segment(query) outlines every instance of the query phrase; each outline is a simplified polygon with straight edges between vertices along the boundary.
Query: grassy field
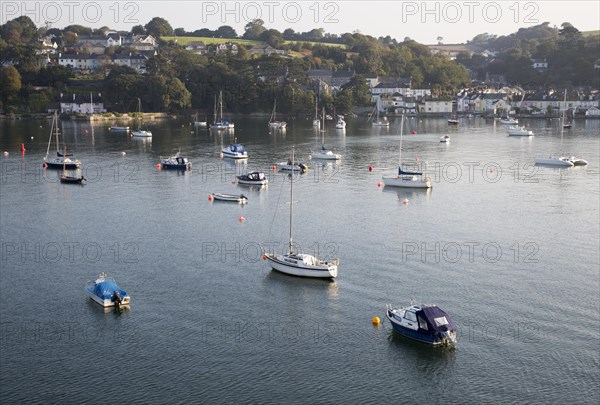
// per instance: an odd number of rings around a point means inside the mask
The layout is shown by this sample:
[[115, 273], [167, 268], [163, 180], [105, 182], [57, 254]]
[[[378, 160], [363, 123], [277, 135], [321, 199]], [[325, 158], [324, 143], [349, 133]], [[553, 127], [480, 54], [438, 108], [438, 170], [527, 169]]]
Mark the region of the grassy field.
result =
[[233, 43], [245, 45], [245, 46], [264, 45], [265, 43], [261, 41], [240, 39], [215, 38], [209, 37], [184, 37], [166, 36], [160, 38], [166, 41], [174, 41], [176, 40], [178, 44], [184, 46], [193, 41], [202, 41], [207, 45], [229, 43]]
[[600, 30], [596, 30], [594, 31], [583, 31], [582, 34], [585, 38], [586, 37], [600, 36]]
[[[166, 41], [177, 41], [178, 44], [184, 46], [193, 41], [201, 41], [208, 45], [228, 43], [232, 43], [241, 44], [246, 46], [265, 45], [265, 42], [255, 40], [235, 39], [204, 37], [188, 37], [182, 36], [178, 37], [172, 36], [166, 36], [160, 38]], [[343, 44], [326, 43], [303, 41], [285, 41], [286, 44], [290, 44], [301, 43], [299, 44], [307, 43], [313, 45], [320, 45], [344, 48], [347, 46]]]

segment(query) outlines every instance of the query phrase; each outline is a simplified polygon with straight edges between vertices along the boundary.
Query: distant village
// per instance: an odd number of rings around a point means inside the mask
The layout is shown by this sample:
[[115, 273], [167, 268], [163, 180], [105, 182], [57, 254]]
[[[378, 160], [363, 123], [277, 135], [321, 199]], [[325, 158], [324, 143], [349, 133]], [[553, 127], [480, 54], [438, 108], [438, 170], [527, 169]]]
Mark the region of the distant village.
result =
[[[488, 75], [484, 81], [473, 80], [470, 88], [461, 89], [454, 97], [441, 97], [428, 88], [414, 88], [410, 77], [394, 77], [375, 75], [363, 75], [368, 85], [370, 98], [380, 112], [389, 115], [404, 115], [442, 116], [467, 114], [484, 115], [516, 114], [541, 117], [558, 116], [561, 111], [567, 110], [574, 116], [600, 118], [600, 94], [598, 90], [582, 90], [568, 89], [566, 102], [562, 89], [525, 90], [516, 86], [509, 86], [501, 75]], [[160, 52], [158, 40], [151, 35], [135, 35], [130, 32], [106, 31], [103, 35], [77, 36], [75, 43], [60, 54], [52, 37], [42, 37], [40, 55], [45, 65], [58, 65], [71, 68], [76, 75], [83, 76], [108, 70], [113, 66], [126, 66], [144, 74], [148, 60]], [[334, 94], [355, 76], [355, 72], [346, 70], [312, 69], [306, 72], [310, 82], [310, 89], [319, 94]], [[49, 111], [58, 110], [62, 113], [76, 113], [83, 114], [108, 112], [111, 106], [105, 106], [100, 95], [80, 96], [61, 94], [61, 105], [49, 105]], [[191, 41], [182, 46], [186, 51], [201, 55], [225, 53], [237, 54], [240, 46], [234, 42], [208, 45], [201, 41]], [[432, 54], [442, 54], [452, 59], [465, 50], [464, 45], [429, 45]], [[247, 48], [249, 55], [277, 55], [289, 58], [288, 52], [268, 45], [256, 45]], [[547, 60], [531, 59], [532, 67], [542, 74], [548, 67]], [[488, 58], [494, 58], [494, 52], [485, 51], [480, 54]], [[106, 51], [110, 47], [127, 50], [112, 53]], [[593, 67], [600, 73], [600, 59]]]

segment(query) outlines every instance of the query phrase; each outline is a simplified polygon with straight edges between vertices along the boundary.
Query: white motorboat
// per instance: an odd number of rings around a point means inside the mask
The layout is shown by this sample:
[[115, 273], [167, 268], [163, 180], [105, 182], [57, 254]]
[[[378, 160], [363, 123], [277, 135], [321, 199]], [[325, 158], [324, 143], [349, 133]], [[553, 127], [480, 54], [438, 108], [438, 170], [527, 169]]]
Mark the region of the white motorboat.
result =
[[497, 121], [501, 124], [504, 125], [518, 125], [518, 121], [519, 120], [506, 117], [505, 118], [501, 118]]
[[[290, 199], [289, 244], [288, 253], [282, 254], [267, 252], [263, 253], [263, 259], [268, 261], [272, 269], [287, 274], [301, 277], [320, 278], [333, 278], [337, 277], [339, 260], [335, 259], [330, 262], [308, 254], [299, 253], [294, 251], [292, 235], [293, 213], [293, 174], [290, 183]], [[294, 166], [294, 149], [292, 148], [291, 166]]]
[[87, 282], [86, 291], [89, 297], [95, 302], [104, 307], [121, 306], [129, 306], [130, 302], [130, 296], [123, 290], [119, 288], [119, 287], [113, 278], [108, 276], [106, 273], [102, 272], [97, 280]]
[[401, 156], [403, 132], [404, 120], [404, 114], [401, 119], [400, 140], [400, 145], [398, 173], [397, 176], [382, 177], [385, 186], [409, 188], [420, 188], [425, 189], [432, 188], [432, 181], [428, 178], [423, 178], [423, 174], [420, 172], [414, 172], [404, 171], [402, 168], [402, 161]]
[[345, 129], [346, 127], [346, 123], [342, 117], [338, 117], [338, 120], [336, 124], [336, 129]]
[[230, 144], [229, 146], [222, 149], [222, 153], [224, 158], [243, 159], [244, 159], [248, 158], [248, 154], [243, 145], [235, 143], [234, 144]]
[[380, 118], [378, 105], [376, 104], [374, 111], [371, 113], [372, 125], [374, 127], [389, 127], [389, 122], [386, 116]]
[[544, 157], [535, 158], [535, 164], [540, 165], [550, 166], [567, 167], [573, 167], [574, 163], [570, 161], [568, 157], [552, 156]]
[[250, 185], [255, 185], [262, 186], [268, 184], [268, 179], [264, 173], [260, 172], [250, 172], [249, 174], [236, 176], [239, 184]]
[[507, 131], [509, 136], [534, 136], [534, 135], [533, 131], [525, 129], [524, 127], [514, 126], [510, 126]]
[[440, 143], [448, 143], [450, 140], [450, 136], [446, 135], [445, 135], [440, 138]]

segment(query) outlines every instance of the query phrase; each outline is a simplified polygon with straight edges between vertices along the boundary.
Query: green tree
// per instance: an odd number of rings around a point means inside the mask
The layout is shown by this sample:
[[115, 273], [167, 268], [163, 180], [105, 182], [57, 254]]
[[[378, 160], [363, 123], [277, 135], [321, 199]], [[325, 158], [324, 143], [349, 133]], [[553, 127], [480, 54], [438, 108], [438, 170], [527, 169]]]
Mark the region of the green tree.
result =
[[353, 96], [351, 90], [340, 90], [335, 93], [334, 98], [334, 104], [335, 108], [338, 113], [347, 114], [352, 112], [353, 104]]
[[259, 38], [259, 37], [266, 29], [264, 26], [264, 21], [261, 19], [256, 19], [247, 23], [244, 27], [245, 31], [242, 38], [248, 39], [255, 40]]
[[215, 32], [215, 36], [219, 38], [226, 38], [233, 39], [238, 37], [238, 36], [235, 30], [231, 26], [223, 25], [225, 26], [220, 26]]
[[141, 25], [137, 25], [132, 27], [131, 32], [134, 35], [145, 35], [146, 33], [146, 29]]
[[264, 30], [257, 38], [265, 42], [269, 45], [275, 48], [279, 48], [283, 45], [284, 41], [282, 34], [278, 31], [274, 29]]
[[6, 112], [9, 105], [9, 101], [13, 100], [13, 97], [17, 95], [21, 89], [22, 84], [21, 81], [21, 77], [17, 69], [13, 66], [8, 66], [1, 69], [0, 72], [0, 89], [1, 89], [3, 105]]
[[159, 17], [155, 17], [144, 26], [146, 33], [152, 35], [157, 38], [164, 36], [172, 36], [174, 32], [171, 26], [168, 21], [163, 18]]
[[368, 85], [364, 76], [360, 75], [356, 75], [351, 78], [349, 82], [342, 86], [342, 89], [350, 91], [352, 95], [352, 100], [353, 104], [361, 106], [369, 105], [371, 104], [371, 100], [368, 94], [370, 91], [369, 85]]

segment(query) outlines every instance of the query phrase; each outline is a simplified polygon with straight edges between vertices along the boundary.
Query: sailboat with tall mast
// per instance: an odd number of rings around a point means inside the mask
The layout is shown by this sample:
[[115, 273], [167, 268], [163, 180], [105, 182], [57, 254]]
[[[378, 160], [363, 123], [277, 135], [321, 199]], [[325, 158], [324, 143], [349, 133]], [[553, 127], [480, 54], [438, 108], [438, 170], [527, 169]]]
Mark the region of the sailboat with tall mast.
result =
[[235, 126], [233, 122], [223, 118], [223, 99], [222, 90], [219, 93], [219, 99], [218, 103], [219, 107], [219, 115], [215, 118], [219, 118], [211, 125], [210, 129], [221, 130], [233, 130]]
[[379, 98], [375, 106], [374, 110], [371, 114], [371, 119], [373, 119], [372, 124], [373, 127], [389, 127], [389, 122], [386, 117], [381, 118], [380, 120], [379, 111]]
[[285, 129], [287, 124], [285, 121], [282, 121], [276, 120], [276, 100], [274, 100], [274, 105], [272, 113], [269, 122], [269, 127], [273, 129]]
[[[550, 155], [546, 157], [539, 157], [535, 158], [535, 164], [540, 165], [548, 166], [567, 167], [572, 167], [575, 165], [574, 161], [577, 161], [578, 165], [585, 165], [588, 163], [582, 159], [577, 159], [574, 157], [557, 156], [553, 155]], [[564, 127], [562, 124], [566, 109], [563, 112], [563, 118], [561, 123], [561, 155], [562, 153], [563, 145]], [[566, 88], [564, 98], [566, 105]]]
[[[52, 169], [57, 169], [74, 170], [79, 168], [81, 164], [79, 160], [72, 160], [66, 153], [66, 149], [63, 154], [59, 150], [60, 143], [59, 142], [59, 135], [60, 131], [58, 127], [58, 116], [56, 111], [53, 116], [46, 155], [44, 159], [44, 167]], [[54, 135], [56, 146], [56, 158], [51, 159], [49, 155], [53, 137]]]
[[[335, 259], [330, 262], [320, 259], [318, 257], [298, 252], [294, 250], [293, 240], [292, 236], [294, 195], [293, 192], [294, 174], [292, 171], [290, 185], [290, 203], [289, 226], [289, 238], [288, 253], [282, 254], [270, 253], [264, 252], [263, 259], [268, 261], [272, 269], [286, 274], [303, 277], [318, 278], [333, 278], [337, 277], [339, 260]], [[294, 149], [292, 146], [291, 164], [294, 165]]]
[[138, 113], [140, 114], [140, 118], [138, 122], [138, 126], [137, 129], [131, 132], [131, 136], [133, 137], [144, 138], [148, 138], [152, 137], [152, 132], [148, 130], [142, 129], [143, 119], [142, 111], [141, 106], [141, 100], [142, 99], [138, 98]]
[[402, 115], [400, 133], [400, 145], [398, 175], [393, 177], [382, 177], [385, 186], [409, 188], [418, 188], [427, 189], [432, 187], [432, 181], [428, 178], [422, 178], [423, 174], [420, 172], [410, 172], [402, 169], [402, 144], [404, 121], [404, 115]]
[[318, 117], [318, 109], [317, 111], [318, 106], [318, 102], [316, 96], [315, 97], [315, 115], [313, 121], [313, 128], [317, 129], [318, 130], [320, 126], [320, 121]]
[[312, 159], [329, 160], [337, 160], [341, 159], [341, 155], [333, 152], [333, 151], [325, 146], [324, 138], [325, 136], [325, 130], [321, 131], [322, 137], [321, 148], [319, 151], [313, 152], [311, 154]]

